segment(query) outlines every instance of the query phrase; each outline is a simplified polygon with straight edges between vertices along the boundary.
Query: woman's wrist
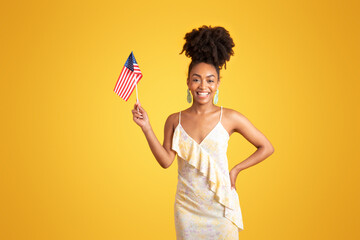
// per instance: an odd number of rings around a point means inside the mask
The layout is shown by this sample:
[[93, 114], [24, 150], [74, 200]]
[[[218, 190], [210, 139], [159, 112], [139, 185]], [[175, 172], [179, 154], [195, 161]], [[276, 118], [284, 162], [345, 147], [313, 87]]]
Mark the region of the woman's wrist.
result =
[[233, 171], [237, 174], [239, 174], [241, 171], [242, 170], [241, 167], [239, 167], [235, 166], [232, 170]]
[[147, 125], [145, 125], [141, 128], [144, 134], [146, 134], [150, 132], [151, 130], [151, 125], [149, 124]]

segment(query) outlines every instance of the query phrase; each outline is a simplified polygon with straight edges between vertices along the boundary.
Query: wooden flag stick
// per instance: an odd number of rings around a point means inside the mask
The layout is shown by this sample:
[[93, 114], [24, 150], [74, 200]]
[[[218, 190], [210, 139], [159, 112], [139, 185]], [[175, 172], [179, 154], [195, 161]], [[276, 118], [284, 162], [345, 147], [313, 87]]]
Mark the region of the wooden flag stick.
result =
[[[136, 85], [136, 95], [137, 103], [139, 103], [138, 96], [137, 83]], [[139, 113], [139, 108], [137, 106], [137, 110]]]

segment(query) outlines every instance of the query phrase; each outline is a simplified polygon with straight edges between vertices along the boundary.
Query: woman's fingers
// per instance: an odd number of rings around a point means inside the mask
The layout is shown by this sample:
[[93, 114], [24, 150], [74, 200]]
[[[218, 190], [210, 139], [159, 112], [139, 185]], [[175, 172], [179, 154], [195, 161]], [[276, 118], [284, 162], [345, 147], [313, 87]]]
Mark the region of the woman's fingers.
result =
[[142, 114], [142, 109], [141, 111], [139, 107], [138, 109], [138, 105], [136, 104], [135, 103], [134, 108], [132, 111], [134, 112], [135, 111], [139, 113], [141, 116]]
[[146, 113], [144, 109], [141, 107], [140, 102], [136, 102], [134, 105], [134, 109], [132, 109], [133, 117], [134, 121], [138, 122], [139, 124], [138, 120], [144, 120], [145, 116], [146, 118]]
[[137, 110], [132, 110], [132, 112], [134, 116], [135, 117], [139, 118], [143, 118], [142, 114], [136, 111]]
[[140, 104], [137, 104], [136, 107], [136, 109], [143, 110], [143, 109]]
[[145, 111], [140, 105], [138, 109], [140, 110], [138, 112], [142, 115], [146, 114], [145, 113]]
[[136, 102], [135, 105], [136, 106], [141, 106], [140, 102]]

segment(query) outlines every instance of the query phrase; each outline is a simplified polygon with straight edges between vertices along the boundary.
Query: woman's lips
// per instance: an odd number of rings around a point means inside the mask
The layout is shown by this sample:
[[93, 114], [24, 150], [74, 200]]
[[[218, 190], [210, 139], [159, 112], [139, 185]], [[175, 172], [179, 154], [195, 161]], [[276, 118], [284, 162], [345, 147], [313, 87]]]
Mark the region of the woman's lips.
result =
[[205, 98], [210, 95], [210, 92], [195, 92], [197, 93], [197, 97], [198, 96], [201, 98]]

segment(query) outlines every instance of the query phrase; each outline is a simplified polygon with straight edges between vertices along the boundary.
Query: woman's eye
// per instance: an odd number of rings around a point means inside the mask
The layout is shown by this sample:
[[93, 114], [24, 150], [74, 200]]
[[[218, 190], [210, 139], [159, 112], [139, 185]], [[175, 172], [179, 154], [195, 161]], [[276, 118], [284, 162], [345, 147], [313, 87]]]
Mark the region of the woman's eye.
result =
[[208, 80], [208, 82], [214, 82], [214, 80]]
[[198, 81], [198, 79], [193, 79], [193, 81]]

